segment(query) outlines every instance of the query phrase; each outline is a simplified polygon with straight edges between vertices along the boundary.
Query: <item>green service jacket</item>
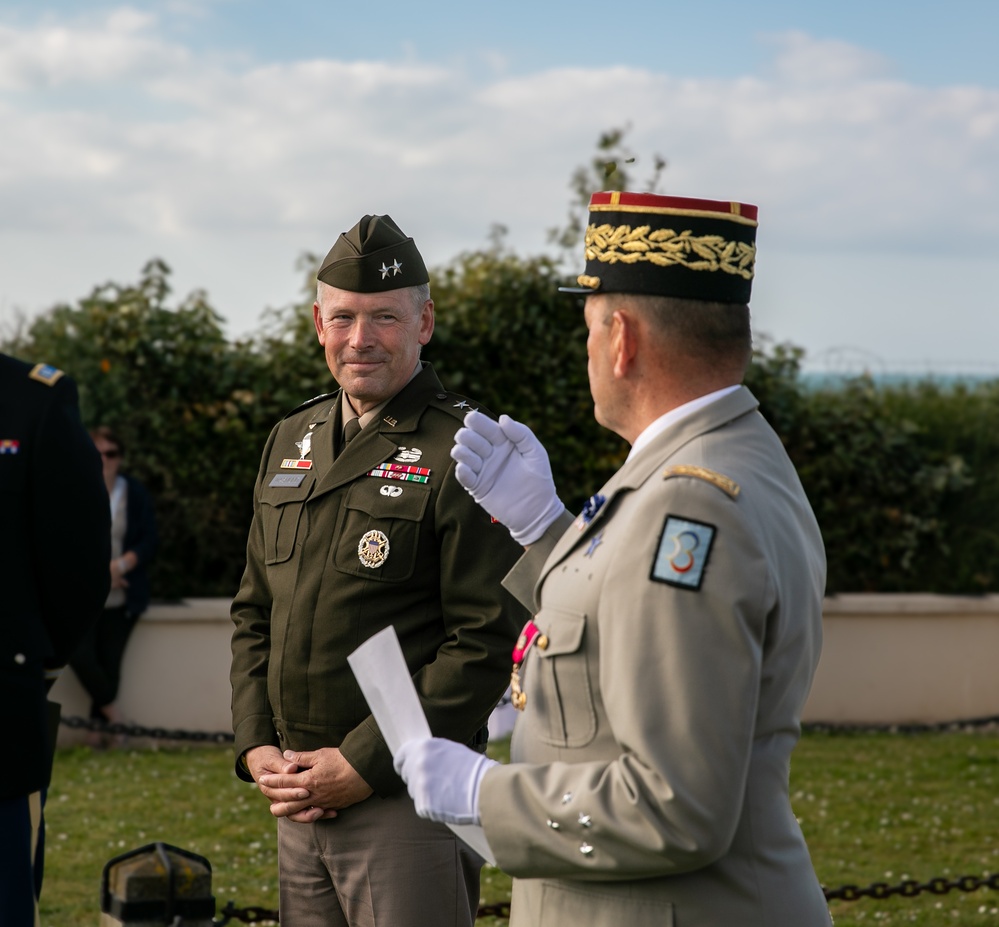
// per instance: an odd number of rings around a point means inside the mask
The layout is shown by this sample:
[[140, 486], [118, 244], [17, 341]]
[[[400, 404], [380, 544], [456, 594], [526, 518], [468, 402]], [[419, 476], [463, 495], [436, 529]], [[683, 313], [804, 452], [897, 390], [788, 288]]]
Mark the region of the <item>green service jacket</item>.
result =
[[537, 603], [536, 625], [547, 638], [533, 646], [521, 671], [527, 703], [512, 735], [511, 764], [492, 768], [482, 779], [479, 806], [486, 837], [499, 866], [514, 877], [511, 926], [543, 924], [547, 927], [720, 927], [829, 927], [829, 912], [788, 797], [789, 758], [799, 735], [801, 713], [820, 654], [825, 558], [820, 532], [792, 464], [750, 392], [743, 387], [671, 425], [634, 453], [600, 492], [603, 499], [553, 543], [555, 531], [527, 552], [507, 583]]
[[[403, 787], [346, 658], [367, 638], [394, 625], [433, 734], [468, 743], [480, 731], [508, 684], [513, 644], [527, 614], [501, 586], [501, 579], [522, 552], [502, 525], [495, 524], [456, 481], [450, 456], [454, 435], [473, 402], [444, 389], [429, 364], [422, 370], [334, 460], [334, 436], [340, 434], [340, 392], [320, 397], [294, 411], [274, 428], [265, 446], [255, 491], [245, 573], [232, 606], [232, 703], [237, 775], [250, 778], [240, 759], [249, 748], [267, 744], [300, 751], [334, 746], [377, 793], [385, 796]], [[427, 472], [387, 471], [426, 478], [426, 482], [376, 476], [386, 464]], [[291, 466], [302, 458], [312, 461], [308, 470]]]

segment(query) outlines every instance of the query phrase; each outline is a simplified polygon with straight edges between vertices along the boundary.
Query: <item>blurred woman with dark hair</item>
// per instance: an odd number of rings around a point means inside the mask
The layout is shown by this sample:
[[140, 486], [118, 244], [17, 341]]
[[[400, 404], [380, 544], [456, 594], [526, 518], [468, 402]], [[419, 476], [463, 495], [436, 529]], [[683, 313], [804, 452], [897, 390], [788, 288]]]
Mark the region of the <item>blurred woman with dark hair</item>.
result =
[[[70, 664], [92, 701], [90, 714], [92, 719], [115, 723], [122, 720], [116, 701], [120, 684], [123, 655], [134, 625], [148, 606], [150, 595], [148, 567], [157, 546], [157, 530], [151, 497], [143, 485], [135, 479], [119, 472], [124, 458], [124, 444], [110, 427], [101, 426], [90, 431], [91, 438], [102, 459], [103, 473], [111, 507], [111, 587], [102, 616], [83, 640]], [[100, 742], [98, 738], [91, 741], [95, 746]]]

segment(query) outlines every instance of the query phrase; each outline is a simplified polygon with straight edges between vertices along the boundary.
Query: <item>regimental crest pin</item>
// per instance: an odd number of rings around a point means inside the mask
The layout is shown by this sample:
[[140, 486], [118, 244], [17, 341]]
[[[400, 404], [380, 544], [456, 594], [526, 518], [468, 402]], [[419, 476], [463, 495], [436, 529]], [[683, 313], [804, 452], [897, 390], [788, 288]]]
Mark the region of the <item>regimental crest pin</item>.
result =
[[389, 539], [382, 531], [372, 530], [363, 535], [358, 545], [357, 552], [362, 566], [372, 569], [380, 568], [388, 558], [390, 548]]
[[651, 572], [651, 579], [671, 585], [696, 590], [700, 589], [717, 528], [711, 525], [674, 515], [668, 515], [663, 529]]

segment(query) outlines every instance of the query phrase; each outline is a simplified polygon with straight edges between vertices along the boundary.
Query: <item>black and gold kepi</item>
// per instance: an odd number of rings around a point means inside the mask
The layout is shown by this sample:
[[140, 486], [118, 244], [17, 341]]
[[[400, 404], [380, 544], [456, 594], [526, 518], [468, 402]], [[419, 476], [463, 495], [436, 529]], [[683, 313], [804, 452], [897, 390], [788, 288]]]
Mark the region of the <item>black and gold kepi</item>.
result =
[[589, 223], [585, 237], [586, 271], [577, 278], [578, 287], [561, 287], [562, 292], [586, 294], [605, 293], [630, 293], [743, 304], [749, 302], [755, 263], [756, 206], [734, 202], [613, 191], [593, 193], [589, 207]]
[[425, 264], [412, 238], [407, 237], [389, 216], [365, 215], [352, 229], [341, 234], [323, 261], [317, 275], [319, 281], [341, 289], [362, 293], [386, 291], [429, 283], [429, 275]]

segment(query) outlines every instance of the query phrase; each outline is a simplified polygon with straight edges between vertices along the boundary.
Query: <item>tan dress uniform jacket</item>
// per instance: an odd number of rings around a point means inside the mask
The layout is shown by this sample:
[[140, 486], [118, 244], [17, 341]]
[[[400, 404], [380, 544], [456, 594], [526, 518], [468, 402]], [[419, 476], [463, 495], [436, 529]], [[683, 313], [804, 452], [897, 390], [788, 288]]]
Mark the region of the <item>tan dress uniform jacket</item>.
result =
[[[538, 626], [548, 642], [530, 650], [523, 669], [526, 710], [516, 723], [511, 764], [491, 769], [481, 783], [480, 807], [485, 833], [498, 865], [515, 877], [511, 925], [618, 925], [669, 927], [809, 927], [829, 924], [828, 910], [788, 797], [789, 758], [800, 732], [799, 719], [819, 656], [825, 560], [819, 529], [792, 465], [749, 391], [743, 387], [671, 426], [633, 456], [600, 492], [607, 499], [587, 525], [578, 519], [555, 544], [542, 542], [527, 552], [506, 582], [520, 594], [534, 588]], [[692, 475], [667, 475], [677, 464], [703, 468]]]
[[[340, 434], [340, 393], [330, 394], [294, 411], [274, 428], [265, 447], [254, 495], [254, 516], [248, 542], [246, 570], [233, 605], [232, 707], [237, 759], [253, 746], [268, 744], [295, 751], [335, 747], [379, 795], [389, 795], [403, 786], [346, 659], [359, 644], [389, 625], [394, 625], [434, 735], [468, 743], [484, 725], [508, 683], [510, 651], [526, 613], [499, 585], [520, 551], [503, 527], [494, 523], [455, 480], [450, 452], [454, 436], [471, 404], [463, 397], [444, 390], [431, 367], [425, 367], [334, 460], [334, 436]], [[426, 482], [371, 476], [384, 463], [426, 469]], [[313, 463], [307, 470], [281, 465], [304, 456]], [[248, 771], [237, 761], [237, 774], [248, 780]]]

